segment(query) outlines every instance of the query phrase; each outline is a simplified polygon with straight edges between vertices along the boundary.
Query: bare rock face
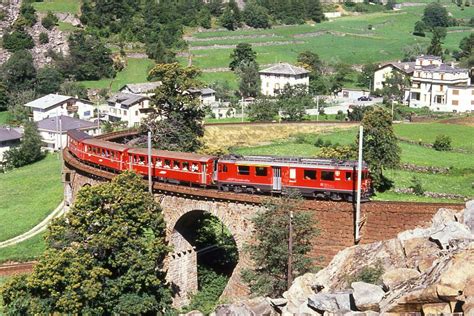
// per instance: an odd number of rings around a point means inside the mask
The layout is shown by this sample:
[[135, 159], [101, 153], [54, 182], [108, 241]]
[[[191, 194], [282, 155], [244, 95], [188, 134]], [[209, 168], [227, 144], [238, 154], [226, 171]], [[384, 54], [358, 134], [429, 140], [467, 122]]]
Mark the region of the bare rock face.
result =
[[323, 313], [326, 311], [332, 313], [351, 310], [350, 297], [350, 292], [343, 292], [339, 293], [330, 293], [332, 294], [324, 293], [318, 293], [308, 297], [307, 305], [319, 313]]
[[382, 288], [376, 285], [363, 282], [352, 282], [351, 286], [353, 290], [353, 295], [356, 307], [362, 311], [372, 310], [377, 311], [379, 310], [379, 304], [384, 296], [385, 293]]
[[390, 270], [386, 272], [382, 275], [382, 281], [385, 288], [389, 290], [393, 289], [398, 286], [412, 279], [416, 278], [420, 276], [420, 272], [414, 269], [406, 268], [398, 268], [396, 269]]
[[268, 299], [262, 297], [258, 297], [253, 299], [238, 303], [221, 305], [216, 308], [214, 315], [219, 316], [261, 316], [274, 316], [278, 315], [272, 307]]

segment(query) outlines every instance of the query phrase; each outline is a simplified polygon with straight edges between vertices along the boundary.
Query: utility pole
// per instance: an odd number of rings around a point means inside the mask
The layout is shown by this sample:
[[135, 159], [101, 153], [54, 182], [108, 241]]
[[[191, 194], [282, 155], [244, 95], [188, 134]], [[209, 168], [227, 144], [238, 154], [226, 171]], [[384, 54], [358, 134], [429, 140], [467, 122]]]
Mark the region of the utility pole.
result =
[[243, 124], [244, 120], [244, 99], [242, 95], [241, 102], [241, 121]]
[[293, 280], [292, 269], [292, 265], [293, 245], [293, 229], [292, 225], [293, 213], [294, 212], [290, 211], [289, 224], [289, 231], [288, 252], [288, 262], [287, 281], [288, 283], [287, 288], [289, 289], [291, 286]]
[[317, 121], [319, 121], [319, 95], [316, 96], [317, 110]]
[[148, 131], [148, 139], [147, 143], [148, 147], [148, 185], [150, 194], [152, 194], [152, 170], [151, 151], [151, 131]]
[[357, 193], [356, 208], [355, 231], [355, 239], [354, 237], [356, 244], [360, 239], [360, 230], [359, 232], [360, 226], [360, 206], [361, 192], [362, 170], [362, 157], [363, 135], [363, 126], [361, 125], [359, 129], [359, 138], [358, 159], [358, 163], [357, 186]]

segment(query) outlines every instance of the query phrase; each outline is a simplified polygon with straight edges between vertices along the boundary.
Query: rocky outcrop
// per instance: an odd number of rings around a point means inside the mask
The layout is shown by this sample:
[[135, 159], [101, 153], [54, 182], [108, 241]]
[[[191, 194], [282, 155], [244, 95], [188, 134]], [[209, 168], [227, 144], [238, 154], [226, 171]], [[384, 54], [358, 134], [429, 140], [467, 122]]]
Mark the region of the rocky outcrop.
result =
[[[21, 6], [21, 0], [10, 0], [8, 1], [0, 1], [0, 12], [4, 13], [4, 18], [0, 20], [0, 37], [4, 36], [4, 32], [9, 29], [9, 28], [17, 18], [19, 14], [20, 4]], [[0, 46], [0, 65], [4, 63], [9, 58], [11, 54]]]
[[[438, 315], [454, 313], [464, 313], [464, 315], [474, 315], [474, 202], [470, 201], [462, 212], [441, 208], [434, 217], [429, 225], [400, 233], [397, 238], [365, 245], [360, 245], [347, 248], [337, 254], [326, 268], [315, 274], [306, 274], [295, 279], [290, 289], [282, 295], [285, 298], [268, 300], [274, 311], [282, 315], [371, 315], [398, 315], [402, 313], [422, 313], [426, 315]], [[364, 272], [379, 273], [377, 284], [371, 284], [360, 281]], [[369, 267], [379, 267], [374, 270], [367, 270]]]

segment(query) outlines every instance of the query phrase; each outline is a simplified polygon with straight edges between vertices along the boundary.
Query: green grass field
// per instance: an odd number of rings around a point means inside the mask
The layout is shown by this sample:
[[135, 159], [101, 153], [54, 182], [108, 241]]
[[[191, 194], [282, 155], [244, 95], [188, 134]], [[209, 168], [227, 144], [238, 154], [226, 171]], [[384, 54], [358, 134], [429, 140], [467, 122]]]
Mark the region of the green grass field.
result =
[[147, 82], [148, 71], [153, 67], [154, 63], [151, 59], [132, 58], [127, 58], [127, 65], [125, 69], [118, 73], [114, 79], [104, 79], [97, 81], [84, 81], [80, 82], [87, 88], [94, 89], [111, 89], [112, 91], [116, 91], [126, 84], [133, 83], [138, 83]]
[[45, 249], [45, 244], [42, 233], [15, 245], [3, 248], [0, 248], [0, 263], [9, 261], [13, 261], [22, 262], [32, 260], [38, 257]]
[[[467, 152], [440, 152], [430, 148], [401, 142], [400, 146], [402, 150], [401, 162], [413, 164], [420, 166], [447, 167], [452, 168], [448, 174], [437, 174], [417, 173], [401, 170], [386, 170], [385, 175], [392, 179], [396, 188], [408, 188], [411, 184], [411, 180], [414, 175], [421, 181], [422, 185], [426, 191], [444, 193], [459, 194], [470, 197], [474, 197], [474, 190], [471, 185], [474, 181], [474, 159], [472, 159], [472, 143], [474, 128], [467, 126], [450, 124], [430, 123], [423, 124], [399, 124], [394, 126], [397, 136], [416, 140], [420, 138], [425, 142], [432, 142], [437, 134], [444, 133], [451, 136], [455, 147], [465, 149]], [[298, 144], [295, 137], [284, 140], [280, 140], [258, 146], [234, 148], [230, 151], [238, 154], [251, 155], [305, 156], [310, 157], [317, 157], [321, 150], [313, 145], [318, 137], [325, 141], [329, 140], [333, 143], [346, 144], [354, 143], [357, 135], [357, 129], [352, 128], [345, 130], [315, 134], [305, 134], [304, 142]], [[385, 200], [430, 201], [439, 201], [441, 200], [402, 194], [397, 194], [392, 191], [377, 194], [376, 199]]]
[[50, 154], [43, 160], [27, 166], [13, 170], [4, 174], [0, 174], [0, 217], [2, 225], [0, 232], [0, 242], [24, 233], [36, 225], [58, 206], [63, 197], [63, 189], [61, 181], [61, 163], [57, 156]]
[[81, 1], [79, 0], [44, 0], [40, 2], [33, 2], [33, 5], [37, 11], [44, 12], [50, 11], [55, 12], [63, 12], [67, 13], [76, 14], [80, 13], [80, 9]]

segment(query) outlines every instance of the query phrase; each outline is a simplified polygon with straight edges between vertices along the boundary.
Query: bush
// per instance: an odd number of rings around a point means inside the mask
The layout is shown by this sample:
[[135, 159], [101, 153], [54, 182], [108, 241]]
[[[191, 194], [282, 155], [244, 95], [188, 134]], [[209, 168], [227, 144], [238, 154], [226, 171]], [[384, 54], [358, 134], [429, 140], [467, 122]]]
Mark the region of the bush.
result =
[[304, 144], [306, 142], [306, 138], [304, 134], [296, 134], [295, 137], [295, 142], [298, 144]]
[[51, 30], [58, 22], [58, 18], [50, 11], [48, 11], [47, 15], [42, 19], [41, 23], [46, 29]]
[[5, 34], [3, 37], [3, 47], [10, 52], [14, 52], [25, 49], [30, 49], [34, 47], [34, 42], [32, 37], [24, 30], [20, 29], [21, 30], [16, 30], [10, 33]]
[[323, 139], [319, 137], [318, 137], [314, 144], [315, 147], [323, 147], [324, 143]]
[[336, 120], [344, 121], [346, 117], [346, 116], [342, 110], [339, 110], [337, 113], [335, 119], [336, 117]]
[[39, 36], [39, 40], [40, 44], [45, 44], [49, 42], [49, 37], [47, 33], [43, 32], [41, 32]]
[[332, 145], [332, 144], [331, 140], [326, 140], [323, 145], [323, 147], [331, 147]]
[[357, 273], [347, 278], [346, 278], [348, 283], [357, 282], [361, 281], [362, 282], [379, 285], [380, 283], [381, 285], [381, 277], [384, 273], [384, 269], [380, 261], [376, 261], [378, 262], [373, 266], [365, 266]]
[[434, 145], [433, 143], [433, 148], [438, 151], [450, 151], [452, 148], [451, 143], [451, 139], [449, 136], [445, 135], [438, 135], [435, 140]]
[[413, 176], [411, 180], [411, 184], [409, 188], [411, 188], [415, 194], [420, 196], [424, 194], [425, 191], [423, 187], [420, 179], [415, 176]]

